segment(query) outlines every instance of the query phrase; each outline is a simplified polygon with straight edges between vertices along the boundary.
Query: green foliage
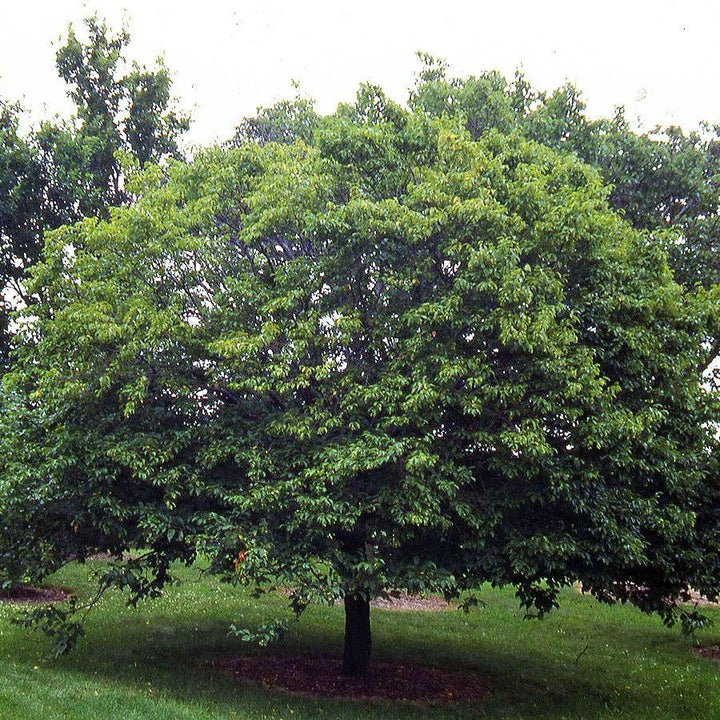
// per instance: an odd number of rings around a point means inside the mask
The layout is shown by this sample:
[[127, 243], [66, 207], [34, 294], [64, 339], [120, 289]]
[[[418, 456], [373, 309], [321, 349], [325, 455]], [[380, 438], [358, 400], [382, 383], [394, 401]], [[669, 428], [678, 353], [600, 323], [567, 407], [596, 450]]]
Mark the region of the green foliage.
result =
[[456, 123], [407, 113], [368, 85], [355, 103], [317, 125], [312, 144], [254, 143], [200, 153], [192, 164], [170, 163], [165, 174], [152, 166], [130, 182], [137, 202], [101, 221], [92, 218], [48, 235], [43, 261], [33, 269], [31, 289], [44, 297], [22, 313], [17, 365], [6, 381], [21, 442], [6, 443], [4, 482], [8, 507], [26, 497], [41, 497], [20, 547], [46, 548], [48, 568], [98, 550], [148, 549], [134, 564], [146, 581], [111, 580], [142, 598], [170, 582], [169, 563], [208, 556], [211, 571], [231, 582], [299, 588], [299, 601], [340, 596], [370, 597], [390, 587], [454, 596], [483, 582], [514, 586], [522, 605], [543, 614], [556, 605], [559, 589], [577, 580], [604, 602], [629, 601], [670, 621], [679, 616], [675, 599], [690, 584], [707, 593], [718, 594], [718, 546], [708, 454], [716, 408], [698, 373], [707, 316], [674, 281], [662, 246], [612, 213], [600, 174], [585, 164], [522, 137], [490, 130], [476, 140]]
[[108, 216], [110, 208], [129, 201], [121, 159], [123, 153], [139, 166], [179, 156], [178, 137], [188, 126], [188, 119], [173, 109], [170, 95], [171, 81], [167, 68], [159, 61], [155, 69], [149, 70], [134, 64], [129, 68], [124, 55], [130, 39], [126, 31], [115, 34], [95, 16], [84, 21], [88, 39], [79, 38], [71, 26], [64, 45], [57, 51], [57, 70], [68, 85], [68, 93], [76, 106], [76, 116], [69, 122], [43, 122], [23, 138], [18, 129], [21, 112], [19, 107], [0, 102], [0, 286], [4, 291], [0, 307], [0, 368], [5, 367], [10, 336], [8, 325], [10, 310], [19, 300], [28, 301], [23, 281], [24, 272], [40, 257], [44, 232], [87, 217]]
[[231, 144], [237, 146], [248, 141], [263, 144], [270, 142], [291, 143], [297, 140], [301, 140], [308, 143], [312, 142], [314, 131], [320, 119], [314, 109], [314, 102], [299, 95], [293, 99], [281, 101], [267, 108], [259, 108], [256, 116], [245, 118], [237, 128]]
[[474, 138], [491, 129], [504, 132], [515, 129], [532, 139], [556, 149], [571, 152], [598, 169], [611, 188], [608, 202], [638, 228], [657, 230], [671, 227], [674, 231], [669, 247], [671, 264], [679, 282], [690, 288], [698, 282], [707, 288], [720, 283], [718, 180], [720, 173], [719, 127], [703, 126], [702, 131], [685, 134], [679, 127], [657, 128], [648, 134], [638, 134], [631, 129], [621, 108], [609, 119], [591, 120], [584, 113], [585, 105], [578, 90], [569, 83], [550, 94], [535, 91], [520, 72], [511, 83], [495, 71], [462, 79], [449, 77], [447, 64], [421, 53], [422, 68], [409, 101], [412, 107], [431, 116], [460, 116]]
[[131, 37], [125, 29], [115, 35], [96, 15], [84, 21], [88, 41], [81, 42], [71, 25], [64, 45], [59, 49], [56, 56], [58, 72], [68, 86], [68, 94], [77, 106], [78, 137], [88, 144], [88, 161], [83, 165], [92, 175], [92, 185], [98, 197], [92, 201], [93, 210], [82, 215], [95, 215], [99, 209], [121, 204], [125, 198], [122, 182], [122, 169], [117, 157], [118, 151], [127, 151], [142, 165], [178, 155], [177, 136], [188, 128], [188, 119], [171, 108], [170, 87], [172, 83], [168, 71], [160, 59], [156, 69], [150, 71], [135, 64], [128, 70], [124, 54]]
[[[37, 240], [43, 221], [33, 206], [33, 199], [39, 195], [42, 187], [42, 170], [40, 161], [35, 150], [18, 132], [19, 110], [17, 106], [9, 105], [0, 101], [0, 282], [3, 287], [10, 286], [7, 292], [18, 292], [22, 268], [15, 259], [35, 256]], [[3, 300], [0, 306], [0, 366], [4, 367], [8, 349], [8, 331], [9, 317]]]
[[14, 623], [23, 627], [39, 631], [52, 641], [52, 649], [48, 656], [49, 658], [56, 659], [71, 652], [78, 642], [84, 635], [84, 629], [82, 623], [74, 619], [78, 611], [77, 602], [72, 598], [67, 607], [49, 604], [26, 612], [22, 615], [13, 619]]

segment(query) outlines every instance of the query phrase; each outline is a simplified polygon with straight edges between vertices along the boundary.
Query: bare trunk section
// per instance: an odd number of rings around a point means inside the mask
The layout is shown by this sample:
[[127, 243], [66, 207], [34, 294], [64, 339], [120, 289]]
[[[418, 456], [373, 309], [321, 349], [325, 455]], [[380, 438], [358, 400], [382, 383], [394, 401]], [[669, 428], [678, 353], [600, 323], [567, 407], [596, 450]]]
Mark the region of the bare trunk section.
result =
[[346, 595], [344, 599], [345, 615], [345, 641], [342, 673], [346, 676], [363, 676], [367, 674], [369, 667], [371, 647], [370, 606], [369, 600], [361, 597]]

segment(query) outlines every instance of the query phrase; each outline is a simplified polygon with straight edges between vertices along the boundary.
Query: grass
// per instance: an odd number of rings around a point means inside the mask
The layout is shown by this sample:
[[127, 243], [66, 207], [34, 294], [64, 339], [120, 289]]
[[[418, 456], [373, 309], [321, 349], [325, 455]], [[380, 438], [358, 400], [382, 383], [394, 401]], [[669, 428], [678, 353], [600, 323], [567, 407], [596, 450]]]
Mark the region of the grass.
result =
[[[74, 654], [53, 662], [43, 659], [48, 648], [42, 637], [9, 623], [17, 608], [0, 605], [0, 716], [3, 720], [119, 718], [123, 720], [309, 718], [476, 718], [571, 719], [623, 718], [684, 720], [720, 717], [719, 666], [692, 653], [693, 641], [663, 627], [660, 621], [625, 606], [607, 607], [568, 589], [559, 610], [541, 621], [525, 621], [511, 591], [484, 589], [481, 594], [488, 606], [467, 615], [453, 611], [434, 613], [373, 611], [374, 659], [432, 665], [478, 673], [490, 681], [493, 693], [483, 701], [454, 706], [420, 706], [401, 703], [345, 701], [304, 698], [254, 686], [217, 674], [208, 664], [224, 654], [278, 652], [277, 647], [264, 651], [227, 636], [230, 623], [253, 627], [286, 611], [284, 598], [272, 597], [256, 600], [241, 591], [219, 584], [193, 568], [179, 571], [182, 584], [169, 589], [164, 597], [134, 610], [127, 609], [120, 594], [107, 597], [88, 621], [87, 635]], [[312, 607], [288, 635], [280, 651], [340, 655], [342, 648], [342, 608]], [[67, 568], [52, 581], [76, 588], [80, 595], [89, 593], [91, 564]], [[720, 643], [720, 611], [710, 610], [716, 624], [697, 636], [702, 645]]]

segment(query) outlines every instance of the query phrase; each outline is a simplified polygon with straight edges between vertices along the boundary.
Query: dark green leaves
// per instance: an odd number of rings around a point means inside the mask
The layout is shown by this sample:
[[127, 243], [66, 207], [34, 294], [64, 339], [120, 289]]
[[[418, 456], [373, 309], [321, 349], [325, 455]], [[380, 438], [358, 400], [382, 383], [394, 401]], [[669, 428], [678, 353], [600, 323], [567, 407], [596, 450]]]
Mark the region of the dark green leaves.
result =
[[[611, 211], [599, 175], [576, 159], [515, 135], [487, 131], [478, 141], [455, 123], [402, 112], [375, 88], [364, 87], [356, 103], [317, 123], [312, 142], [241, 143], [235, 150], [201, 152], [192, 164], [172, 163], [163, 176], [152, 166], [131, 181], [139, 200], [103, 222], [87, 221], [51, 235], [32, 280], [45, 299], [24, 312], [18, 364], [8, 379], [14, 427], [28, 439], [22, 446], [7, 437], [9, 498], [23, 486], [35, 488], [49, 503], [30, 515], [34, 534], [54, 564], [95, 549], [149, 551], [110, 580], [139, 598], [160, 592], [172, 560], [188, 562], [201, 552], [224, 579], [263, 588], [292, 587], [296, 611], [311, 599], [375, 595], [396, 588], [454, 596], [485, 581], [514, 585], [525, 608], [543, 614], [555, 607], [558, 589], [579, 579], [600, 598], [627, 599], [648, 610], [674, 614], [675, 599], [690, 583], [717, 593], [717, 532], [712, 465], [714, 402], [697, 369], [712, 310], [673, 281], [663, 249]], [[52, 509], [53, 523], [43, 524], [44, 507]], [[276, 634], [274, 625], [259, 630], [263, 638]]]

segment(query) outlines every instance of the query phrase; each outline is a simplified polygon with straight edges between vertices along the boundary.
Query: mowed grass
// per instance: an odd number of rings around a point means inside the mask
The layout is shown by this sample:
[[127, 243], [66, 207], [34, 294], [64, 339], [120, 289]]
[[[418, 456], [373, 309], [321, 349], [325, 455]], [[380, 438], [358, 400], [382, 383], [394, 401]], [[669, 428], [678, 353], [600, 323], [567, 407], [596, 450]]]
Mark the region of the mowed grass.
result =
[[[311, 607], [279, 648], [261, 649], [227, 636], [230, 623], [252, 628], [286, 611], [283, 597], [252, 598], [248, 593], [220, 584], [194, 568], [177, 570], [182, 583], [169, 589], [163, 598], [129, 610], [118, 593], [106, 598], [88, 621], [86, 637], [72, 655], [53, 661], [44, 659], [49, 647], [42, 636], [9, 623], [17, 608], [0, 604], [0, 719], [101, 719], [312, 718], [553, 718], [720, 719], [720, 666], [693, 653], [694, 641], [629, 607], [606, 607], [569, 589], [563, 596], [561, 609], [541, 621], [525, 621], [511, 590], [482, 589], [480, 596], [488, 605], [467, 615], [455, 610], [434, 613], [373, 611], [374, 660], [431, 665], [478, 674], [491, 684], [491, 694], [481, 701], [456, 705], [421, 705], [405, 703], [344, 701], [302, 697], [248, 684], [215, 672], [210, 663], [229, 654], [269, 652], [341, 655], [343, 618], [341, 607]], [[74, 588], [82, 597], [92, 590], [87, 578], [99, 562], [67, 568], [51, 581]], [[715, 624], [696, 638], [703, 644], [720, 643], [720, 611], [709, 610]]]

